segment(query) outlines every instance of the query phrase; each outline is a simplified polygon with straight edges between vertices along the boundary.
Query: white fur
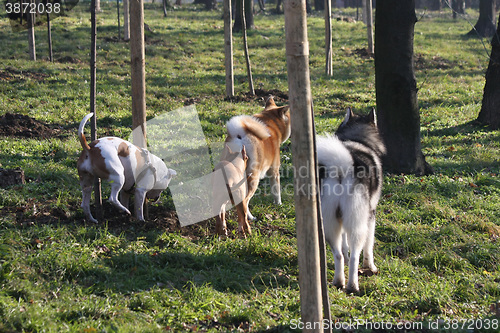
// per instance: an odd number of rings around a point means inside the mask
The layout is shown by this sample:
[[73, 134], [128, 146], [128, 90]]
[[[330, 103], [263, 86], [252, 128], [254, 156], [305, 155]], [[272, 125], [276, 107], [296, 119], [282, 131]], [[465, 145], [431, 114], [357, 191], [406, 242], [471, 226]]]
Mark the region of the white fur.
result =
[[[367, 191], [364, 185], [355, 182], [352, 156], [341, 141], [334, 134], [329, 136], [317, 138], [317, 149], [318, 163], [327, 166], [326, 170], [328, 177], [324, 179], [321, 191], [321, 205], [325, 235], [326, 239], [332, 250], [335, 262], [335, 272], [333, 284], [342, 289], [345, 285], [344, 266], [345, 260], [349, 260], [349, 278], [347, 286], [348, 291], [358, 291], [358, 271], [359, 257], [363, 249], [364, 261], [362, 266], [375, 272], [377, 271], [373, 259], [373, 250], [375, 222], [372, 211], [376, 208], [367, 196]], [[341, 218], [336, 217], [339, 208], [342, 214]], [[350, 249], [350, 256], [347, 254]]]
[[[84, 117], [80, 124], [78, 132], [83, 150], [78, 163], [78, 169], [83, 196], [81, 205], [88, 220], [98, 223], [90, 211], [90, 202], [94, 179], [96, 177], [107, 179], [111, 185], [110, 202], [119, 209], [130, 215], [128, 204], [130, 195], [127, 191], [135, 185], [134, 191], [136, 219], [143, 221], [143, 205], [146, 197], [151, 198], [157, 198], [163, 190], [167, 188], [172, 177], [176, 175], [175, 171], [167, 168], [164, 162], [158, 157], [136, 146], [129, 142], [116, 137], [106, 137], [99, 139], [91, 150], [98, 149], [100, 156], [104, 162], [105, 170], [95, 169], [83, 132], [85, 124], [94, 114], [90, 113]], [[123, 144], [127, 145], [129, 152], [128, 156], [118, 156], [119, 147]], [[146, 160], [145, 167], [139, 166], [136, 156], [138, 150]], [[117, 198], [120, 192], [120, 200]]]

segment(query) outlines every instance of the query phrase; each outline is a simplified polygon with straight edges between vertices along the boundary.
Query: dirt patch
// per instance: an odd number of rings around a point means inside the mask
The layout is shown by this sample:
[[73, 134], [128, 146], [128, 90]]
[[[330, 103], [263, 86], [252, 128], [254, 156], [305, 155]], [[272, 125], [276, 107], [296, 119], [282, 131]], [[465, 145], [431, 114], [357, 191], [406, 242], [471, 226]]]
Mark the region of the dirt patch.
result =
[[276, 103], [288, 103], [288, 94], [277, 89], [268, 90], [262, 89], [255, 89], [255, 96], [249, 93], [245, 93], [231, 97], [225, 99], [232, 102], [248, 102], [260, 100], [261, 101], [267, 99], [268, 96], [272, 95]]
[[[177, 233], [189, 240], [194, 241], [209, 237], [217, 237], [214, 218], [184, 227], [180, 225], [176, 212], [160, 206], [148, 205], [149, 219], [145, 222], [141, 222], [119, 211], [108, 202], [103, 201], [103, 219], [97, 226], [107, 228], [115, 234], [126, 234], [152, 230], [160, 232]], [[24, 228], [35, 225], [58, 224], [84, 224], [90, 226], [95, 226], [92, 222], [87, 222], [80, 207], [80, 202], [74, 201], [63, 207], [57, 206], [55, 200], [50, 200], [46, 202], [37, 202], [31, 199], [25, 205], [1, 209], [1, 215], [10, 214], [15, 215], [16, 224]], [[263, 235], [281, 234], [291, 238], [295, 237], [294, 232], [268, 222], [266, 216], [259, 221], [251, 222], [252, 232], [258, 232]], [[229, 238], [234, 239], [239, 237], [237, 232], [236, 213], [233, 209], [227, 213]], [[91, 210], [95, 217], [96, 213], [93, 204]]]
[[39, 138], [46, 139], [65, 136], [64, 134], [64, 130], [59, 126], [50, 125], [25, 115], [7, 113], [6, 115], [0, 116], [0, 136], [2, 136], [32, 138]]
[[27, 79], [30, 79], [42, 82], [51, 75], [33, 71], [22, 71], [15, 69], [11, 67], [8, 67], [3, 70], [0, 70], [0, 81], [23, 81]]
[[461, 65], [447, 59], [437, 56], [426, 57], [422, 54], [414, 54], [415, 69], [423, 70], [424, 69], [447, 69], [455, 67], [461, 68]]

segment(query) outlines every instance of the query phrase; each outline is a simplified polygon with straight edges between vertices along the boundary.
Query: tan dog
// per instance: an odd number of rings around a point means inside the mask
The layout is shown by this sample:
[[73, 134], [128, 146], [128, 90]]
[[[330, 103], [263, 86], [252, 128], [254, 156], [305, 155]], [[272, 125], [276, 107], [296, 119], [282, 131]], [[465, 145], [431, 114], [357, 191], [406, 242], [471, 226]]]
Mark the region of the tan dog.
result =
[[[267, 175], [270, 176], [271, 190], [274, 200], [276, 204], [281, 204], [280, 176], [279, 172], [280, 162], [280, 145], [290, 137], [290, 112], [288, 106], [277, 107], [271, 95], [267, 101], [264, 110], [260, 113], [252, 116], [242, 115], [231, 118], [227, 125], [227, 134], [226, 142], [240, 147], [245, 146], [248, 157], [246, 170], [248, 177], [248, 187], [247, 204], [256, 192], [260, 179]], [[255, 220], [255, 218], [248, 209], [248, 219]]]
[[[236, 207], [238, 218], [238, 229], [241, 236], [245, 238], [252, 233], [248, 224], [247, 213], [248, 209], [247, 198], [248, 187], [247, 186], [247, 177], [245, 171], [247, 165], [248, 157], [246, 153], [245, 146], [242, 147], [241, 152], [233, 152], [228, 144], [225, 144], [224, 159], [217, 164], [214, 170], [216, 177], [219, 181], [214, 181], [213, 186], [213, 190], [214, 210], [219, 213], [216, 217], [216, 232], [222, 236], [227, 236], [227, 230], [225, 218], [226, 205], [230, 203]], [[222, 172], [222, 179], [217, 171], [219, 170]]]

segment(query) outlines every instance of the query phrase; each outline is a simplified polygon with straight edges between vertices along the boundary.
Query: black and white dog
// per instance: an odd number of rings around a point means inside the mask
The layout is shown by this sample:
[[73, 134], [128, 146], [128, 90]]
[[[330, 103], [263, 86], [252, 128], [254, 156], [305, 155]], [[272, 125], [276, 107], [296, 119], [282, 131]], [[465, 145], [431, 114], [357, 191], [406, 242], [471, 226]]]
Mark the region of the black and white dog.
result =
[[326, 240], [330, 246], [334, 255], [335, 265], [335, 271], [333, 283], [337, 288], [344, 288], [345, 284], [344, 267], [344, 260], [348, 260], [349, 276], [346, 292], [359, 292], [358, 277], [359, 256], [363, 250], [363, 269], [368, 273], [377, 273], [377, 268], [374, 263], [373, 254], [375, 223], [375, 210], [381, 194], [383, 178], [381, 157], [385, 154], [386, 150], [377, 128], [375, 111], [373, 109], [368, 116], [356, 116], [349, 107], [343, 122], [339, 127], [335, 134], [317, 138], [317, 154], [321, 187], [321, 206]]

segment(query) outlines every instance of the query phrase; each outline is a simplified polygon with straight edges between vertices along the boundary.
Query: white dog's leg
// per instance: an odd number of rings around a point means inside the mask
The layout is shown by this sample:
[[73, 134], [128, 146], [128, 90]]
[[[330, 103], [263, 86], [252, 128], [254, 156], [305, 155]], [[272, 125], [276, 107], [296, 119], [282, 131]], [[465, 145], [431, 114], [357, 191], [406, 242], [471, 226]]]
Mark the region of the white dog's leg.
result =
[[93, 186], [87, 186], [89, 185], [82, 187], [82, 202], [81, 206], [87, 219], [92, 222], [94, 223], [98, 223], [98, 222], [92, 215], [90, 209], [90, 203]]
[[355, 207], [358, 205], [352, 204], [357, 200], [354, 197], [351, 203], [352, 205], [344, 216], [343, 220], [348, 236], [348, 242], [350, 254], [349, 263], [349, 274], [348, 283], [346, 289], [347, 293], [356, 293], [359, 291], [358, 276], [358, 268], [361, 252], [365, 245], [368, 232], [368, 227], [367, 223], [369, 216], [368, 208], [366, 209]]
[[374, 274], [378, 272], [378, 270], [374, 263], [374, 256], [373, 251], [374, 247], [375, 221], [375, 211], [372, 211], [369, 218], [368, 225], [368, 232], [366, 242], [364, 246], [363, 253], [363, 268], [370, 270]]
[[125, 179], [124, 175], [123, 177], [123, 172], [122, 172], [115, 175], [110, 175], [108, 179], [111, 185], [111, 191], [109, 199], [108, 199], [114, 206], [130, 215], [131, 214], [129, 210], [124, 206], [121, 203], [118, 199], [118, 195], [123, 186]]
[[120, 192], [120, 201], [123, 206], [127, 208], [129, 207], [129, 205], [130, 193], [122, 189]]
[[134, 193], [134, 205], [135, 213], [137, 220], [142, 221], [144, 221], [144, 213], [143, 209], [146, 195], [146, 190], [142, 188], [136, 188], [135, 192]]
[[347, 234], [348, 233], [344, 232], [342, 234], [342, 251], [345, 261], [348, 261], [350, 256], [349, 255], [349, 246], [347, 238]]
[[282, 204], [281, 197], [280, 179], [279, 170], [279, 165], [276, 167], [271, 167], [268, 174], [270, 176], [271, 192], [273, 196], [274, 199], [274, 203], [280, 205]]

